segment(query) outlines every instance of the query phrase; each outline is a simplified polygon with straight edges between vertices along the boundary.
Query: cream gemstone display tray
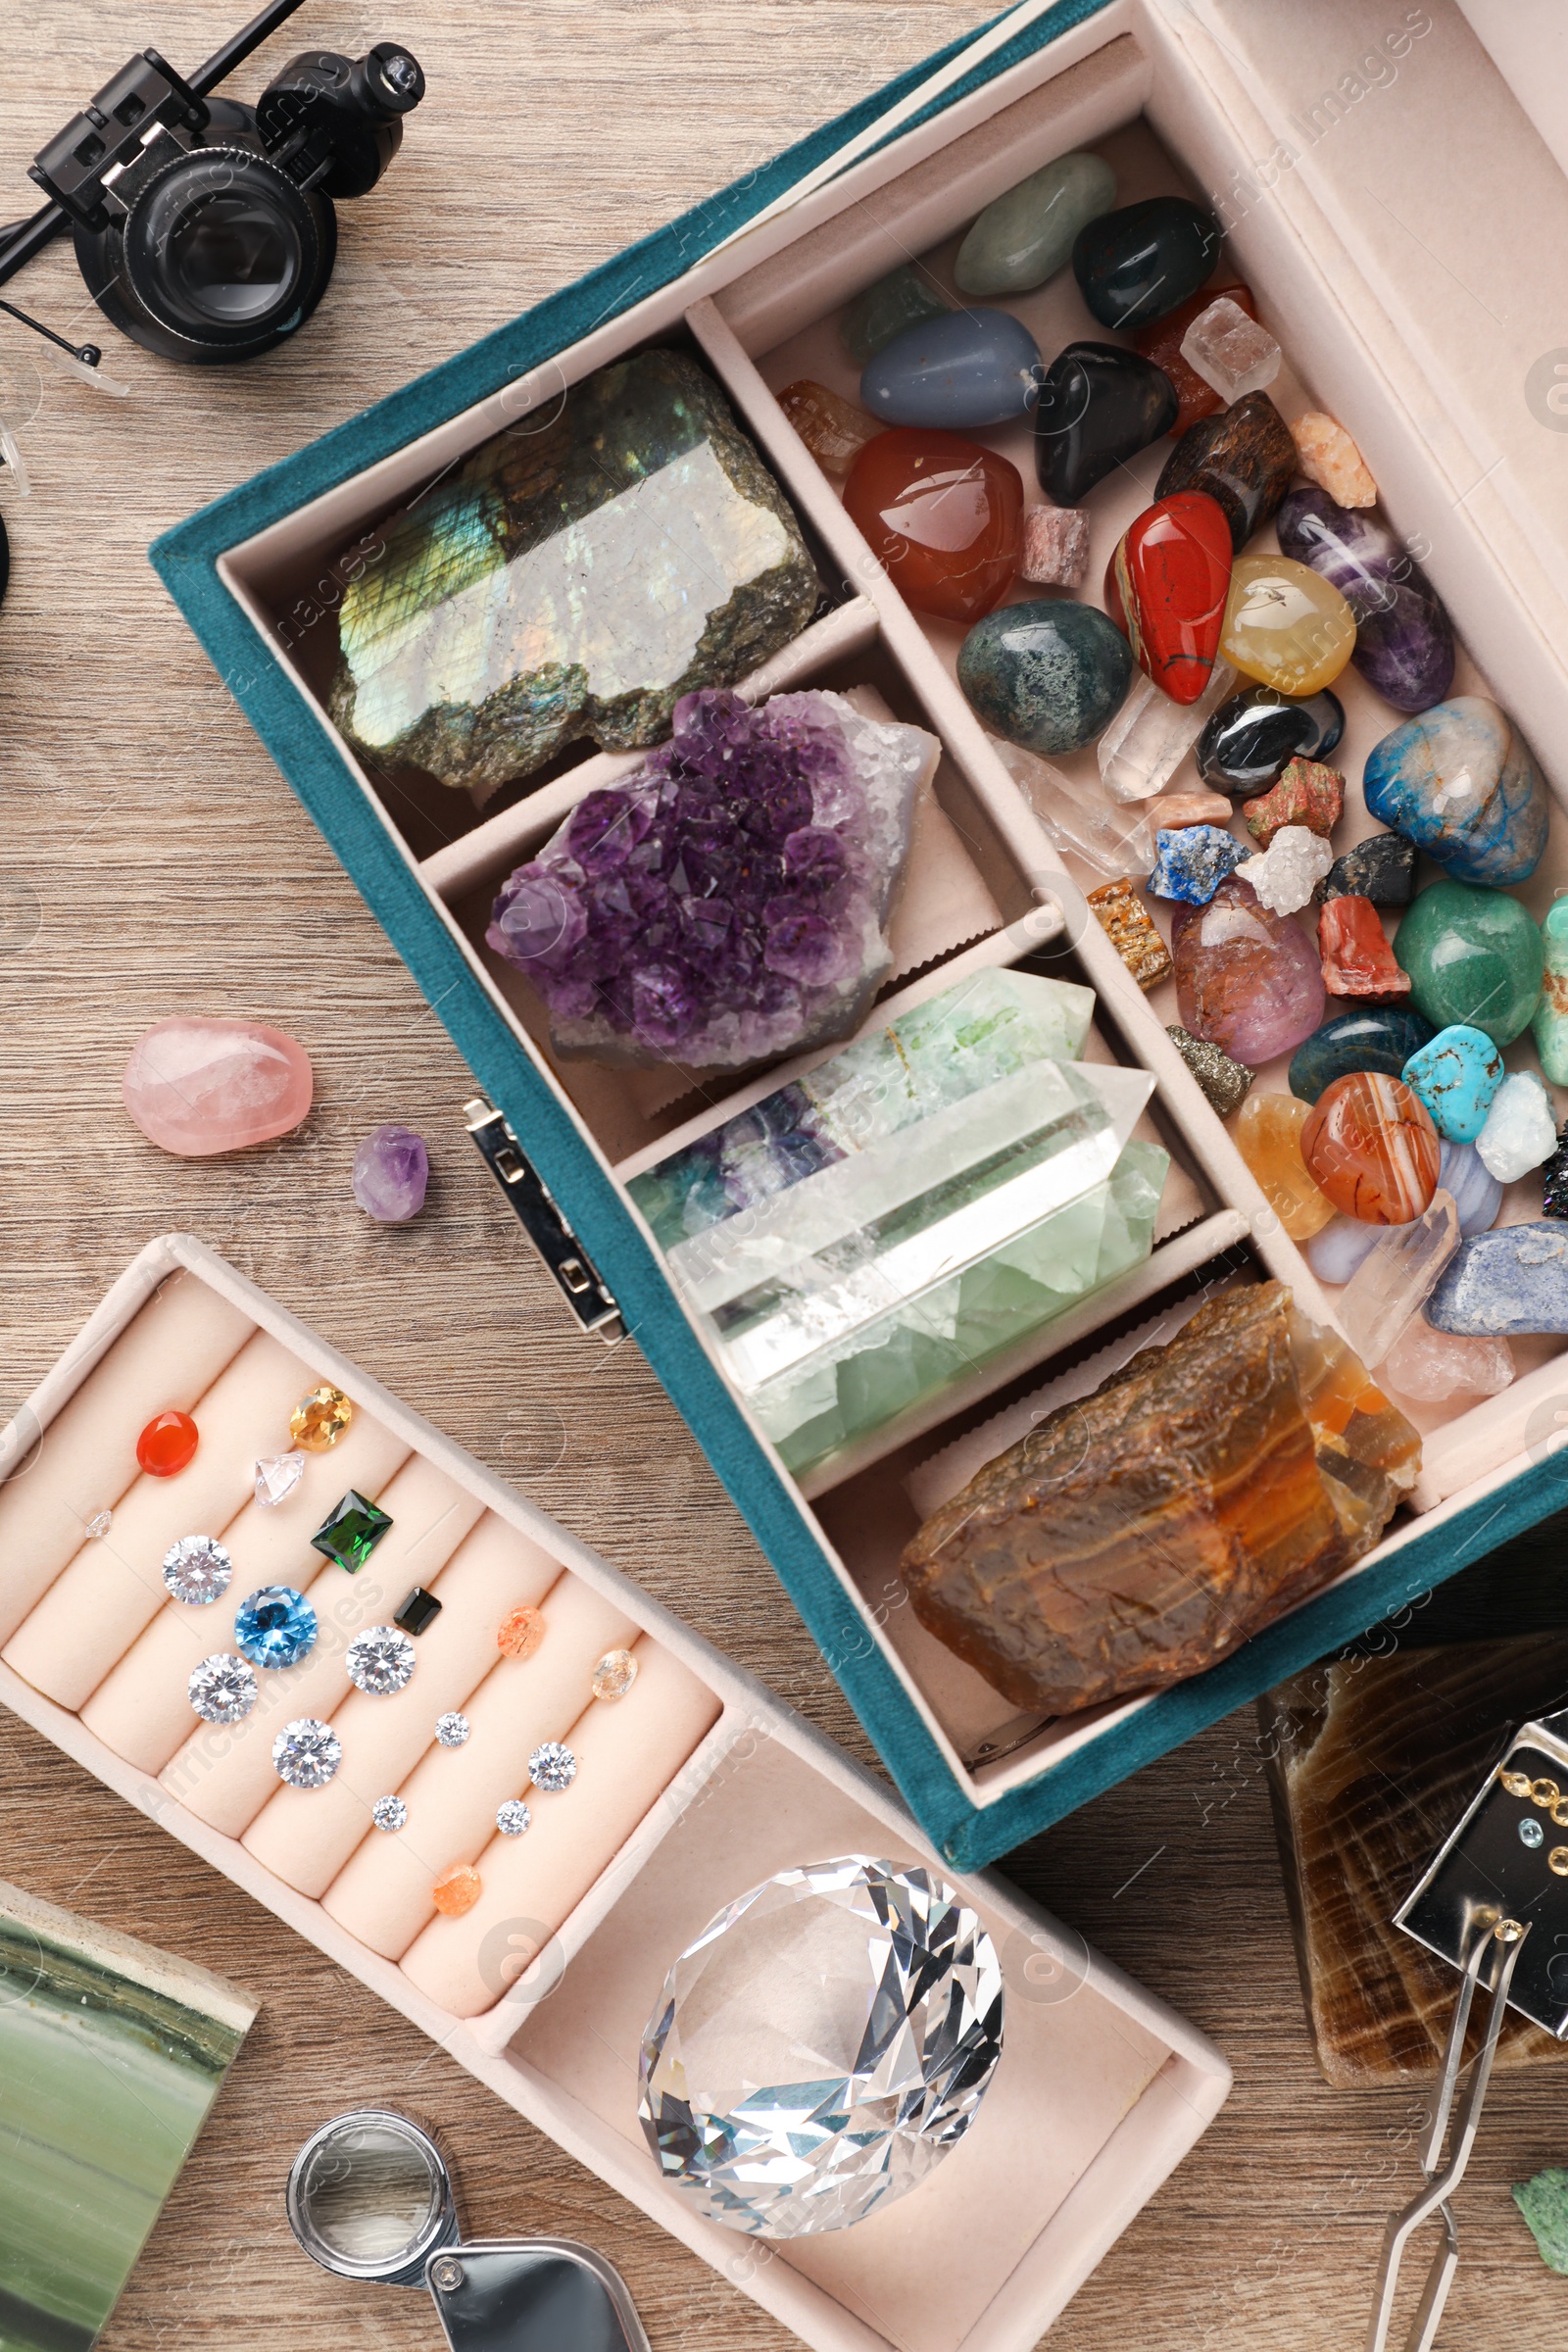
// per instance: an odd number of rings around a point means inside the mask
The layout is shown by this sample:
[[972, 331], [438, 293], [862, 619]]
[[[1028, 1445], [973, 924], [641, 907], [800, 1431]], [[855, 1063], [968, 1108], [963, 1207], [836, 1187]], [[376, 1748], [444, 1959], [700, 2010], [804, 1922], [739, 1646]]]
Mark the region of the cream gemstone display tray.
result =
[[[486, 2085], [822, 2352], [1026, 2352], [1224, 2103], [1230, 2069], [1206, 2039], [999, 1880], [959, 1881], [998, 1944], [1005, 1988], [1004, 2051], [968, 2136], [916, 2191], [845, 2232], [766, 2246], [705, 2221], [662, 2180], [637, 2124], [637, 2044], [669, 1964], [725, 1902], [777, 1870], [850, 1851], [943, 1868], [898, 1800], [752, 1680], [189, 1236], [151, 1242], [0, 1437], [0, 1700], [403, 2013]], [[262, 1699], [238, 1726], [208, 1726], [172, 1701], [196, 1659], [220, 1646], [248, 1579], [298, 1582], [317, 1607], [322, 1633], [301, 1665], [260, 1674]], [[276, 1509], [253, 1501], [254, 1455], [273, 1450], [296, 1396], [325, 1380], [355, 1401], [355, 1423]], [[371, 1700], [351, 1688], [342, 1653], [359, 1627], [387, 1617], [416, 1581], [445, 1601], [399, 1696]], [[535, 1826], [515, 1840], [474, 1829], [520, 1770], [514, 1754], [541, 1731], [569, 1739], [580, 1758], [572, 1788], [534, 1800]], [[321, 1561], [307, 1539], [345, 1486], [362, 1482], [394, 1522], [357, 1577]], [[235, 1559], [229, 1606], [184, 1607], [164, 1590], [161, 1555], [175, 1534], [216, 1533]], [[282, 1788], [269, 1762], [273, 1731], [304, 1711], [333, 1722], [345, 1749], [337, 1779], [311, 1792]], [[137, 1473], [134, 1439], [152, 1414], [189, 1410], [202, 1433], [194, 1462], [171, 1479]], [[466, 1918], [435, 1920], [427, 1893], [434, 1867], [476, 1858], [486, 1892]], [[587, 1670], [607, 1640], [630, 1645], [642, 1670], [619, 1701], [589, 1701]], [[550, 1630], [533, 1658], [502, 1659], [494, 1642], [498, 1613], [538, 1603]], [[393, 1778], [412, 1797], [408, 1827], [393, 1837], [371, 1828], [368, 1807]], [[445, 1752], [433, 1740], [436, 1710], [462, 1703], [473, 1721], [469, 1743]]]
[[[914, 1622], [896, 1570], [918, 1520], [906, 1485], [925, 1461], [1191, 1297], [1225, 1282], [1278, 1277], [1318, 1319], [1335, 1312], [1168, 1039], [1175, 990], [1142, 996], [1083, 902], [1094, 876], [1059, 856], [956, 686], [957, 629], [907, 608], [780, 409], [775, 393], [803, 374], [855, 393], [836, 324], [848, 301], [898, 263], [916, 257], [951, 297], [956, 245], [986, 202], [1061, 153], [1090, 146], [1115, 163], [1121, 204], [1167, 190], [1207, 199], [1227, 231], [1221, 270], [1245, 277], [1286, 359], [1273, 394], [1287, 417], [1320, 406], [1344, 421], [1367, 456], [1390, 517], [1446, 597], [1462, 647], [1455, 690], [1493, 693], [1531, 741], [1559, 798], [1568, 784], [1566, 446], [1524, 402], [1529, 321], [1568, 307], [1568, 184], [1454, 5], [1408, 10], [1378, 34], [1378, 75], [1352, 71], [1371, 37], [1353, 0], [1298, 9], [1281, 0], [1082, 0], [1020, 14], [1015, 34], [971, 72], [911, 78], [906, 126], [811, 191], [725, 238], [699, 217], [641, 272], [628, 258], [174, 533], [156, 552], [165, 576], [507, 1117], [513, 1170], [547, 1187], [602, 1326], [632, 1331], [697, 1431], [918, 1814], [949, 1859], [987, 1859], [1554, 1506], [1558, 1344], [1522, 1342], [1515, 1386], [1470, 1411], [1421, 1407], [1426, 1470], [1382, 1544], [1337, 1584], [1193, 1683], [1060, 1721], [1026, 1720]], [[1098, 1003], [1090, 1054], [1146, 1069], [1155, 1082], [1146, 1127], [1173, 1158], [1152, 1256], [955, 1387], [794, 1479], [670, 1289], [626, 1180], [823, 1055], [739, 1079], [555, 1061], [535, 992], [483, 944], [495, 889], [589, 790], [627, 771], [640, 756], [586, 755], [478, 804], [411, 770], [371, 772], [333, 729], [323, 701], [336, 653], [337, 556], [493, 433], [535, 429], [567, 388], [612, 360], [661, 344], [684, 349], [713, 375], [792, 500], [830, 591], [827, 609], [742, 691], [817, 685], [855, 692], [935, 735], [941, 748], [893, 941], [897, 968], [867, 1026], [987, 964], [1017, 964], [1092, 986]], [[1090, 600], [1117, 538], [1152, 496], [1166, 442], [1091, 494]], [[1399, 718], [1348, 669], [1343, 849], [1373, 830], [1357, 783], [1364, 755]], [[1094, 325], [1068, 273], [1007, 301], [1050, 358]], [[1568, 881], [1568, 819], [1561, 807], [1527, 903], [1538, 915]], [[1464, 285], [1491, 282], [1495, 330], [1454, 332], [1454, 268]], [[1026, 425], [972, 435], [1014, 459], [1035, 498]], [[1528, 1181], [1510, 1192], [1504, 1219], [1534, 1214]], [[1092, 748], [1063, 765], [1094, 774]]]

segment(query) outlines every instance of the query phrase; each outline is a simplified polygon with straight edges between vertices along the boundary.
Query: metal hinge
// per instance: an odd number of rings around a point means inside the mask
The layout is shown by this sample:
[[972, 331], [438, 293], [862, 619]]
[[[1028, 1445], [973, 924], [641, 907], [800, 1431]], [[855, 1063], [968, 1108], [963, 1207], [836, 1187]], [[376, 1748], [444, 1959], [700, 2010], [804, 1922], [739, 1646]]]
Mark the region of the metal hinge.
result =
[[512, 1126], [488, 1100], [480, 1096], [464, 1104], [467, 1129], [508, 1201], [527, 1233], [581, 1327], [612, 1345], [625, 1336], [616, 1300], [602, 1281], [570, 1225], [520, 1146]]

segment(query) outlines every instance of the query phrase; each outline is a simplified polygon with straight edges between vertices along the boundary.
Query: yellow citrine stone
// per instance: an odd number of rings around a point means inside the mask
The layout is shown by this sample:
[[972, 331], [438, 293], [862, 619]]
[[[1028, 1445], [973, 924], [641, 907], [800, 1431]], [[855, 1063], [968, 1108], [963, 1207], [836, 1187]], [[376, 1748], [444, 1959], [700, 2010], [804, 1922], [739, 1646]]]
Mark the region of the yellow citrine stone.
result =
[[1273, 1093], [1250, 1095], [1233, 1123], [1232, 1135], [1243, 1157], [1253, 1174], [1288, 1235], [1296, 1241], [1306, 1241], [1322, 1229], [1336, 1213], [1334, 1205], [1319, 1188], [1304, 1163], [1300, 1138], [1313, 1106], [1291, 1095]]
[[295, 1445], [311, 1452], [325, 1452], [335, 1445], [352, 1423], [355, 1407], [345, 1394], [330, 1384], [322, 1384], [302, 1398], [290, 1415], [290, 1433]]
[[1220, 647], [1222, 657], [1247, 676], [1293, 698], [1313, 695], [1333, 682], [1347, 665], [1355, 643], [1355, 620], [1344, 596], [1329, 582], [1300, 563], [1276, 555], [1242, 556], [1234, 564]]

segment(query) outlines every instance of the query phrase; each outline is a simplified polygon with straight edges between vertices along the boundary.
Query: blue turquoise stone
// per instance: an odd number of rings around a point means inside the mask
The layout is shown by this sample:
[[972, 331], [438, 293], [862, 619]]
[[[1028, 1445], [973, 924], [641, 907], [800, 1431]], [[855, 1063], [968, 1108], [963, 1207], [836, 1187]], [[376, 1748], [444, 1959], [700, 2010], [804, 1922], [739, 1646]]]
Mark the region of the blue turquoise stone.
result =
[[913, 324], [948, 314], [949, 306], [926, 274], [915, 264], [903, 264], [860, 293], [847, 308], [840, 324], [840, 336], [853, 361], [862, 368], [870, 359]]
[[1100, 216], [1081, 230], [1073, 246], [1071, 266], [1091, 315], [1103, 326], [1125, 332], [1151, 323], [1182, 305], [1204, 284], [1220, 255], [1221, 231], [1213, 214], [1185, 198], [1155, 197]]
[[1075, 240], [1083, 227], [1114, 206], [1117, 185], [1114, 171], [1098, 156], [1078, 151], [1058, 158], [995, 199], [979, 215], [962, 241], [954, 268], [955, 282], [963, 293], [978, 297], [1023, 292], [1043, 284], [1069, 261]]
[[1320, 1281], [1338, 1286], [1348, 1284], [1373, 1247], [1390, 1229], [1341, 1214], [1306, 1242], [1304, 1251], [1310, 1268]]
[[268, 1668], [288, 1668], [307, 1655], [317, 1642], [318, 1614], [299, 1590], [284, 1586], [267, 1586], [252, 1592], [236, 1611], [234, 1634], [236, 1644], [253, 1665]]
[[1454, 1200], [1462, 1239], [1490, 1230], [1500, 1211], [1504, 1186], [1486, 1166], [1474, 1145], [1445, 1141], [1442, 1146], [1439, 1184]]
[[1354, 1072], [1373, 1072], [1399, 1078], [1408, 1059], [1437, 1033], [1433, 1023], [1404, 1007], [1366, 1007], [1332, 1018], [1302, 1042], [1293, 1057], [1288, 1074], [1291, 1093], [1312, 1103], [1334, 1080]]
[[976, 712], [997, 734], [1049, 758], [1080, 749], [1100, 735], [1124, 701], [1136, 669], [1127, 641], [1102, 612], [1071, 600], [1043, 600], [1007, 605], [983, 617], [969, 632], [958, 654], [958, 683]]
[[1155, 833], [1155, 860], [1148, 885], [1151, 895], [1200, 906], [1208, 904], [1220, 884], [1248, 854], [1227, 830], [1213, 825], [1202, 824]]
[[1425, 1314], [1433, 1328], [1462, 1336], [1509, 1337], [1568, 1332], [1568, 1227], [1561, 1221], [1541, 1221], [1501, 1227], [1461, 1243], [1427, 1302]]
[[930, 319], [905, 330], [868, 362], [860, 378], [860, 400], [869, 415], [890, 425], [937, 427], [961, 431], [991, 427], [1023, 416], [1035, 401], [1042, 365], [1039, 349], [1028, 329], [1008, 313], [969, 308]]
[[1521, 883], [1534, 872], [1545, 846], [1549, 811], [1547, 788], [1527, 746], [1498, 706], [1480, 696], [1460, 696], [1422, 711], [1383, 738], [1367, 758], [1363, 780], [1365, 802], [1371, 814], [1411, 840], [1458, 881], [1496, 888]]
[[1502, 1082], [1504, 1069], [1500, 1052], [1485, 1032], [1464, 1023], [1445, 1027], [1407, 1061], [1400, 1076], [1426, 1106], [1442, 1138], [1470, 1145], [1480, 1137], [1492, 1102]]

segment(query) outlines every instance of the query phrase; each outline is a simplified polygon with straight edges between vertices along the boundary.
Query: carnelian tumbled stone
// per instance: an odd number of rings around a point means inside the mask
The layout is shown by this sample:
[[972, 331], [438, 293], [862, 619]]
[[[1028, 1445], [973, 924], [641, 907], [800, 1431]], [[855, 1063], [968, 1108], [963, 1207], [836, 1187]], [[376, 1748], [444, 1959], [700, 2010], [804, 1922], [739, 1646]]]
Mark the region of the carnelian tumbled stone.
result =
[[1175, 492], [1142, 512], [1123, 535], [1111, 563], [1118, 608], [1110, 613], [1128, 636], [1144, 672], [1175, 702], [1184, 706], [1200, 700], [1210, 682], [1217, 655], [1232, 573], [1230, 525], [1217, 503], [1200, 490]]
[[1386, 1074], [1355, 1071], [1333, 1082], [1321, 1095], [1301, 1135], [1302, 1159], [1321, 1190], [1341, 1211], [1374, 1225], [1404, 1225], [1424, 1213], [1437, 1190], [1441, 1157], [1441, 1141], [1429, 1113], [1410, 1088]]
[[844, 493], [845, 507], [909, 605], [922, 612], [968, 625], [999, 605], [1017, 572], [1022, 551], [1024, 494], [1021, 476], [1011, 463], [979, 445], [941, 430], [909, 427], [887, 430], [865, 445], [851, 466]]
[[171, 1477], [183, 1470], [194, 1457], [199, 1440], [197, 1425], [187, 1413], [172, 1408], [157, 1415], [141, 1431], [136, 1444], [136, 1458], [143, 1472], [154, 1477]]

